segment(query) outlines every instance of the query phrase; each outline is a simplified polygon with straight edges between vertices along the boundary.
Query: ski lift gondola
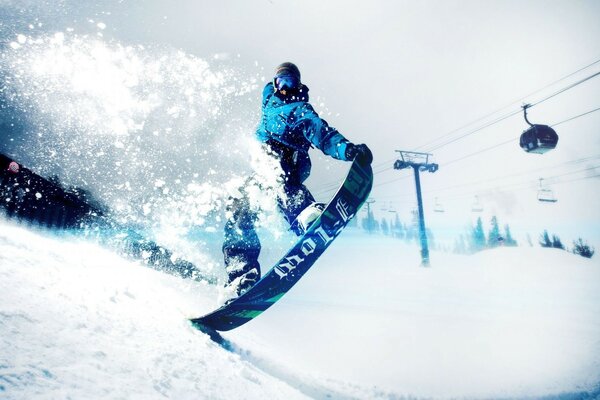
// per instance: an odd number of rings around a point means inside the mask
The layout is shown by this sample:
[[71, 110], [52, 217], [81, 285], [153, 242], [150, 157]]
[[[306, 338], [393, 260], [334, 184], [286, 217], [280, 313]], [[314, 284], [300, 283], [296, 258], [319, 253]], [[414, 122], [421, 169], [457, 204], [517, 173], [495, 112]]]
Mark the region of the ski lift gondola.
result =
[[528, 153], [535, 153], [542, 154], [556, 147], [558, 140], [558, 134], [550, 126], [538, 124], [531, 124], [527, 118], [527, 109], [532, 105], [528, 104], [522, 105], [525, 120], [531, 127], [523, 132], [520, 137], [520, 147]]
[[537, 194], [538, 201], [543, 202], [553, 203], [557, 202], [557, 199], [552, 189], [551, 189], [547, 187], [543, 184], [543, 178], [539, 178], [539, 185], [538, 196]]

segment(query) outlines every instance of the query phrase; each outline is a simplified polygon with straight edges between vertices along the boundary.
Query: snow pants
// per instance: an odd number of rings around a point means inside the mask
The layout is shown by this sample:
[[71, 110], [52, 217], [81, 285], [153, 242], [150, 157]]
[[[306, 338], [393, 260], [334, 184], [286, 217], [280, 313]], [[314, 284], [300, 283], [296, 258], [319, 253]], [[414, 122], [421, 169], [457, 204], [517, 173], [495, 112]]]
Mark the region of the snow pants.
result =
[[[257, 211], [252, 209], [246, 191], [242, 189], [240, 198], [230, 198], [227, 206], [230, 216], [224, 226], [224, 243], [222, 248], [226, 270], [228, 274], [228, 283], [256, 268], [260, 279], [260, 266], [258, 260], [261, 248], [260, 241], [256, 232], [255, 225], [258, 219]], [[277, 201], [279, 210], [290, 225], [291, 230], [298, 235], [302, 234], [297, 225], [296, 219], [301, 212], [315, 201], [313, 196], [303, 183], [292, 184], [287, 182], [284, 186], [285, 198], [278, 197]]]

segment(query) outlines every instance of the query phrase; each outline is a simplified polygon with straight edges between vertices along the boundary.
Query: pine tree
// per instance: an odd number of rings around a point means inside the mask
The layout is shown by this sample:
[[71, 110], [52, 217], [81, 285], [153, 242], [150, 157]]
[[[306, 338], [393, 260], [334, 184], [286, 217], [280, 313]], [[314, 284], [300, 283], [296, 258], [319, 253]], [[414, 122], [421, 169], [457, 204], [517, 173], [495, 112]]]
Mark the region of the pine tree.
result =
[[488, 235], [488, 247], [492, 247], [490, 248], [496, 247], [500, 245], [501, 238], [500, 231], [496, 215], [491, 218], [491, 227], [490, 231]]
[[554, 234], [552, 237], [552, 247], [554, 248], [563, 249], [564, 251], [565, 247], [558, 236]]
[[350, 220], [348, 224], [348, 227], [353, 228], [357, 228], [358, 226], [358, 222], [359, 218], [355, 215], [355, 217]]
[[363, 229], [367, 231], [370, 235], [371, 234], [378, 230], [378, 224], [376, 220], [372, 211], [368, 210], [367, 215], [363, 220], [362, 223]]
[[393, 228], [394, 236], [401, 239], [404, 235], [404, 230], [401, 222], [399, 218], [397, 213], [396, 212]]
[[482, 221], [480, 216], [477, 220], [476, 226], [472, 228], [471, 235], [471, 241], [470, 246], [471, 252], [475, 252], [480, 251], [484, 249], [486, 245], [486, 241]]
[[509, 226], [507, 223], [504, 227], [505, 235], [505, 242], [504, 240], [505, 246], [514, 247], [518, 246], [518, 244], [516, 240], [512, 237]]
[[454, 246], [453, 253], [462, 254], [466, 254], [467, 252], [467, 248], [465, 242], [464, 235], [461, 234], [455, 241]]
[[595, 249], [590, 247], [587, 243], [587, 242], [584, 243], [583, 239], [579, 237], [577, 241], [573, 241], [574, 248], [573, 249], [573, 253], [579, 255], [583, 257], [590, 258], [594, 255], [595, 251]]
[[432, 231], [428, 228], [426, 228], [426, 233], [428, 241], [428, 247], [433, 250], [437, 250], [437, 244], [435, 240], [435, 237]]
[[413, 231], [407, 224], [403, 224], [404, 239], [407, 243], [413, 240], [413, 236], [414, 232]]
[[527, 239], [527, 241], [530, 247], [533, 247], [533, 242], [530, 234], [528, 232], [526, 237]]
[[383, 218], [381, 222], [381, 230], [384, 235], [389, 235], [390, 231], [389, 226], [385, 218]]
[[460, 238], [459, 246], [461, 254], [466, 254], [467, 252], [467, 246], [465, 238], [466, 237], [462, 234], [461, 233]]
[[371, 233], [371, 222], [369, 217], [370, 215], [370, 213], [368, 213], [367, 216], [364, 217], [361, 222], [362, 228], [369, 233]]
[[381, 228], [380, 222], [377, 219], [373, 218], [373, 228], [374, 232], [380, 232]]
[[540, 235], [539, 243], [541, 247], [552, 247], [552, 243], [551, 241], [548, 233], [547, 230], [544, 230], [543, 234]]
[[411, 211], [411, 222], [404, 225], [404, 238], [406, 242], [410, 242], [410, 241], [419, 239], [419, 224], [418, 211], [416, 208]]

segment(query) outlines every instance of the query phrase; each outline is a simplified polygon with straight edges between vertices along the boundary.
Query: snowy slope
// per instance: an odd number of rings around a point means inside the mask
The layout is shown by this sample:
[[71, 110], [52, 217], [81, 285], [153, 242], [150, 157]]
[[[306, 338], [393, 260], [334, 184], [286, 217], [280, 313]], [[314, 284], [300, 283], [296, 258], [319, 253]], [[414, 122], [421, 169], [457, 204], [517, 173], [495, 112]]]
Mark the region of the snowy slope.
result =
[[233, 351], [222, 348], [189, 326], [186, 319], [213, 309], [219, 290], [208, 285], [186, 282], [137, 265], [84, 241], [50, 236], [0, 221], [0, 397], [13, 399], [46, 398], [247, 398], [251, 399], [336, 398], [529, 398], [556, 394], [576, 398], [599, 393], [600, 373], [600, 263], [557, 250], [536, 248], [502, 248], [467, 257], [433, 253], [431, 269], [419, 268], [418, 249], [387, 237], [367, 237], [356, 231], [346, 231], [299, 284], [274, 307], [244, 327], [222, 335], [233, 344]]
[[185, 283], [171, 277], [125, 261], [95, 246], [78, 241], [72, 242], [45, 237], [2, 223], [0, 235], [0, 398], [94, 399], [121, 398], [229, 399], [234, 398], [304, 398], [298, 391], [259, 370], [236, 355], [226, 351], [188, 325], [185, 316], [195, 308], [210, 307], [209, 301], [214, 295], [214, 289]]
[[372, 386], [385, 393], [443, 398], [458, 397], [490, 398], [539, 396], [594, 389], [600, 381], [600, 263], [554, 249], [528, 248], [504, 248], [491, 250], [472, 256], [461, 256], [433, 253], [431, 269], [420, 268], [418, 249], [396, 240], [379, 237], [370, 238], [346, 232], [311, 272], [277, 308], [236, 332], [246, 346], [261, 349], [260, 359], [271, 360], [278, 357], [301, 371], [363, 386]]

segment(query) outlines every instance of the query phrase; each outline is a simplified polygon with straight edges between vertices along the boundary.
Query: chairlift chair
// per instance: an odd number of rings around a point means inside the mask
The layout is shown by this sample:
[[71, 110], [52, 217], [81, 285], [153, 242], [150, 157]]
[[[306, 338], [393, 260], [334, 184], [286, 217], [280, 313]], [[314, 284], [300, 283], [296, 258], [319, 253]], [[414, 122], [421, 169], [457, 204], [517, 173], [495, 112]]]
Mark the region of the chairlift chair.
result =
[[434, 212], [443, 213], [445, 211], [442, 204], [440, 203], [439, 202], [437, 196], [435, 199], [434, 210]]
[[475, 198], [475, 202], [472, 205], [472, 209], [471, 207], [472, 212], [482, 212], [483, 210], [483, 206], [479, 199], [479, 198], [476, 194]]
[[557, 202], [557, 199], [552, 189], [549, 188], [543, 185], [543, 178], [540, 178], [539, 181], [540, 183], [538, 193], [537, 195], [538, 201], [543, 202], [553, 203]]
[[520, 135], [520, 146], [525, 152], [532, 153], [542, 154], [556, 147], [558, 140], [558, 134], [550, 126], [538, 124], [531, 124], [527, 118], [527, 109], [532, 105], [528, 104], [522, 105], [525, 121], [531, 126]]

